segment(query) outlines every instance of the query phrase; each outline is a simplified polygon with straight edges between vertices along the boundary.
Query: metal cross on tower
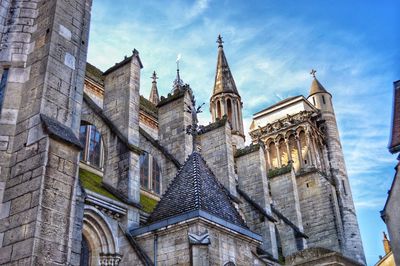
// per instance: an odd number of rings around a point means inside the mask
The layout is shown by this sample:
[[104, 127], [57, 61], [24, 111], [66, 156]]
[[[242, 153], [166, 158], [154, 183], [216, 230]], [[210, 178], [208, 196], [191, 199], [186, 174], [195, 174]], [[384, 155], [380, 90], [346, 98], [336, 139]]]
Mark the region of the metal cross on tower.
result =
[[219, 34], [217, 39], [218, 47], [223, 47], [222, 43], [223, 44], [224, 43], [220, 34]]
[[316, 72], [318, 72], [314, 69], [312, 69], [310, 73], [315, 79], [316, 76]]
[[158, 78], [156, 72], [154, 71], [151, 78], [152, 78], [153, 81], [151, 82], [155, 83]]

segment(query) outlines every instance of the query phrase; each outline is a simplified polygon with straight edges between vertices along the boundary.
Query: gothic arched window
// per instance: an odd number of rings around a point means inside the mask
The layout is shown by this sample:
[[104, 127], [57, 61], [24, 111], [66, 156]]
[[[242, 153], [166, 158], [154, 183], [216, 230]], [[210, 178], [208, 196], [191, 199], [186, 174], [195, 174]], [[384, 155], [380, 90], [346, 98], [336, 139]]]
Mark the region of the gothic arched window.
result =
[[81, 125], [80, 130], [80, 140], [84, 147], [84, 148], [80, 155], [80, 159], [86, 163], [98, 168], [103, 168], [103, 146], [100, 133], [95, 126], [91, 125]]
[[219, 99], [216, 104], [217, 106], [217, 116], [220, 120], [221, 116], [221, 103]]
[[145, 153], [140, 156], [140, 183], [142, 188], [153, 192], [159, 194], [161, 193], [161, 171], [156, 159], [148, 153], [145, 152]]
[[227, 101], [227, 111], [228, 119], [233, 125], [232, 116], [232, 104], [231, 99], [228, 98]]

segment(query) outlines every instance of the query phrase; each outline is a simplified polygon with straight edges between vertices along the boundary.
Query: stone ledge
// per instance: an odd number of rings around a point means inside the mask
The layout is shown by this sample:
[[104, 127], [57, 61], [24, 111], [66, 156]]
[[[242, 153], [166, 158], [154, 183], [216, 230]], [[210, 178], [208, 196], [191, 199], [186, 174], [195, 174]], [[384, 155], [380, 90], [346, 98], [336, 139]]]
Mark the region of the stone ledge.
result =
[[43, 114], [40, 115], [40, 116], [44, 126], [45, 131], [51, 136], [57, 139], [68, 143], [71, 144], [80, 150], [84, 149], [83, 148], [83, 147], [79, 140], [70, 128], [62, 124], [58, 121]]

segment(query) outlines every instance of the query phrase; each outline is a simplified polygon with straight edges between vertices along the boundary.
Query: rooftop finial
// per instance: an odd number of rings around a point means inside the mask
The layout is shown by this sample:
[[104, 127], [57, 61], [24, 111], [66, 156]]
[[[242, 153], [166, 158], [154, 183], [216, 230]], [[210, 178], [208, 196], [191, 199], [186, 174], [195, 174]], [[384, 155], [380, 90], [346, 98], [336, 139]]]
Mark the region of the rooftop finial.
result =
[[205, 103], [204, 103], [196, 108], [196, 104], [194, 96], [192, 96], [192, 106], [191, 106], [187, 104], [187, 107], [186, 112], [191, 114], [192, 118], [192, 125], [188, 125], [186, 129], [187, 134], [192, 136], [193, 151], [196, 151], [199, 145], [198, 144], [197, 135], [201, 132], [202, 128], [198, 125], [198, 121], [197, 114], [202, 112], [201, 108], [202, 108]]
[[223, 45], [222, 44], [224, 43], [220, 34], [219, 34], [217, 39], [218, 47], [221, 47], [222, 49]]
[[176, 90], [180, 90], [183, 86], [184, 84], [180, 77], [179, 68], [179, 62], [181, 58], [181, 54], [178, 54], [177, 57], [176, 61], [177, 67], [177, 75], [175, 81], [174, 79], [173, 87], [173, 91], [171, 92], [175, 92]]
[[155, 83], [158, 81], [156, 81], [158, 78], [156, 72], [154, 71], [151, 78], [152, 78], [153, 81], [151, 82]]
[[314, 78], [316, 78], [316, 72], [318, 72], [314, 69], [312, 69], [310, 73], [313, 77]]

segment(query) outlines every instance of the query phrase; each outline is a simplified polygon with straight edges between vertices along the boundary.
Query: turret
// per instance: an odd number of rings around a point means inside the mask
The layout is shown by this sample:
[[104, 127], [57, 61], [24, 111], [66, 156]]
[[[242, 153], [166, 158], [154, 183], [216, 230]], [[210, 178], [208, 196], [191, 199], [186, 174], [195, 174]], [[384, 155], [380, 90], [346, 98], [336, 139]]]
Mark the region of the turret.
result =
[[332, 101], [332, 96], [317, 79], [315, 73], [317, 72], [313, 69], [310, 74], [314, 77], [311, 85], [309, 97], [307, 97], [308, 101], [321, 111], [321, 120], [324, 121], [323, 129], [325, 134], [327, 153], [330, 164], [330, 169], [329, 174], [335, 184], [339, 204], [343, 234], [343, 240], [341, 246], [343, 254], [347, 256], [355, 259], [361, 263], [365, 264], [365, 257], [364, 253], [353, 200], [349, 182], [341, 143]]
[[156, 73], [154, 70], [152, 77], [151, 77], [153, 81], [152, 82], [152, 86], [149, 98], [149, 101], [156, 105], [159, 103], [159, 96], [157, 86], [157, 80], [158, 78]]
[[217, 40], [218, 46], [218, 55], [214, 86], [213, 93], [210, 99], [210, 110], [213, 122], [221, 118], [226, 115], [230, 123], [232, 128], [233, 146], [239, 148], [244, 147], [245, 138], [244, 136], [242, 112], [242, 105], [241, 98], [236, 87], [236, 85], [224, 53], [222, 37], [219, 35]]

